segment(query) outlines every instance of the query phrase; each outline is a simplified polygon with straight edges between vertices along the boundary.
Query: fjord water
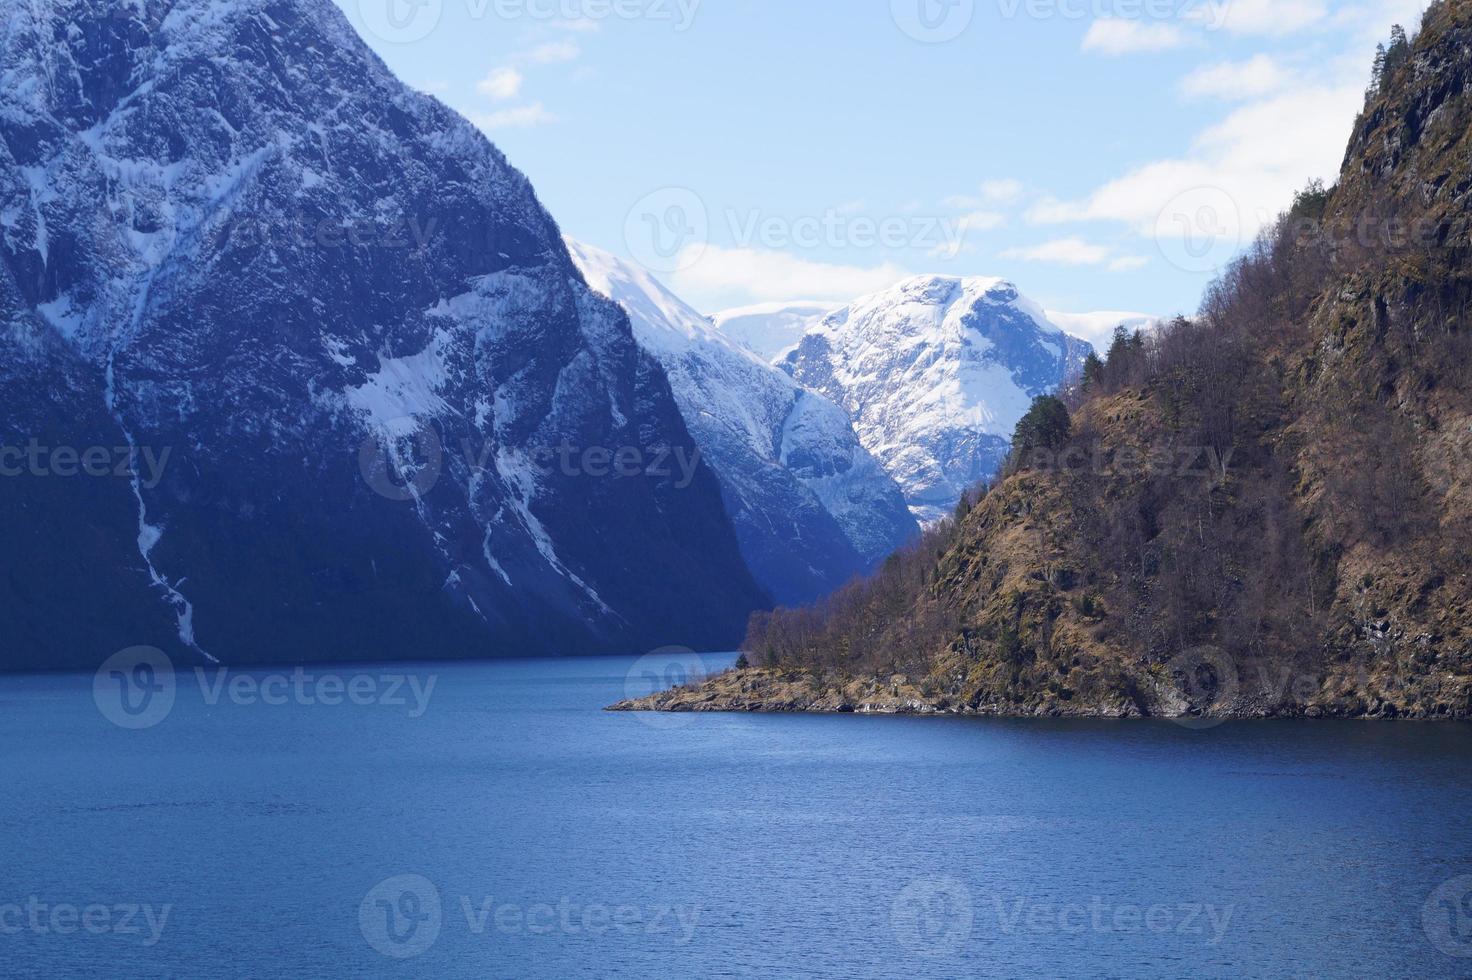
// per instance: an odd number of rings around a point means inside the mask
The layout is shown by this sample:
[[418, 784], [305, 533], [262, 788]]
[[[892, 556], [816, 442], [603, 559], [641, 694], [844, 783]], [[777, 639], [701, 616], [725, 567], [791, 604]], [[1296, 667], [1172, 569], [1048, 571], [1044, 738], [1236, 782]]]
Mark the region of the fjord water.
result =
[[[1466, 975], [1472, 964], [1472, 781], [1472, 729], [1449, 725], [1283, 722], [1228, 724], [1200, 732], [1168, 723], [993, 721], [797, 716], [642, 716], [601, 712], [647, 667], [626, 659], [315, 669], [296, 694], [256, 673], [240, 689], [205, 689], [181, 670], [173, 709], [153, 727], [125, 731], [99, 710], [91, 675], [0, 677], [5, 792], [0, 797], [0, 974], [18, 976], [852, 976]], [[376, 680], [356, 703], [321, 704], [323, 675], [350, 684], [359, 672]], [[391, 675], [435, 682], [426, 701], [376, 679]]]

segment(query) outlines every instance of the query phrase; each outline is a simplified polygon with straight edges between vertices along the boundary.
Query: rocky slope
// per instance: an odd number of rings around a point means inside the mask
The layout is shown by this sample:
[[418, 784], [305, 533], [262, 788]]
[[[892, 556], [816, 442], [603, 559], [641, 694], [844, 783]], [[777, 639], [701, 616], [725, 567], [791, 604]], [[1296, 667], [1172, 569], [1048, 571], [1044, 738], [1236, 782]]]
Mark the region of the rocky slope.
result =
[[[587, 288], [528, 182], [469, 123], [394, 79], [329, 0], [60, 0], [7, 7], [0, 36], [0, 446], [46, 450], [0, 479], [1, 667], [92, 666], [120, 648], [153, 643], [187, 658], [233, 662], [627, 652], [675, 643], [707, 648], [731, 644], [748, 612], [767, 601], [745, 567], [713, 474], [672, 477], [668, 459], [697, 452], [659, 365], [638, 349], [623, 311]], [[559, 447], [636, 452], [643, 466], [626, 476], [558, 460]], [[98, 476], [71, 476], [66, 451], [104, 450]]]
[[1198, 319], [1177, 322], [1113, 358], [1089, 392], [1073, 402], [1072, 434], [1056, 447], [1015, 461], [1009, 476], [955, 524], [946, 524], [868, 583], [809, 610], [756, 621], [747, 655], [760, 666], [622, 707], [682, 710], [866, 710], [926, 713], [1182, 718], [1195, 725], [1232, 717], [1472, 718], [1472, 208], [1472, 0], [1445, 0], [1432, 6], [1411, 49], [1391, 52], [1391, 69], [1359, 118], [1337, 187], [1304, 192], [1288, 215], [1208, 292]]
[[1035, 397], [1055, 390], [1077, 372], [1089, 348], [1048, 321], [1040, 307], [1023, 297], [1011, 283], [996, 279], [926, 276], [909, 279], [888, 290], [865, 297], [821, 320], [779, 363], [803, 386], [829, 397], [847, 410], [864, 445], [899, 482], [915, 515], [927, 523], [949, 514], [965, 489], [995, 474], [1009, 448], [1012, 431]]
[[676, 400], [707, 465], [717, 477], [743, 553], [757, 580], [779, 604], [792, 605], [815, 601], [874, 568], [889, 555], [918, 537], [919, 529], [896, 484], [859, 443], [844, 412], [821, 396], [801, 389], [789, 377], [738, 346], [647, 273], [591, 246], [568, 242], [573, 258], [593, 288], [615, 300], [629, 313], [637, 342], [661, 364], [670, 380]]

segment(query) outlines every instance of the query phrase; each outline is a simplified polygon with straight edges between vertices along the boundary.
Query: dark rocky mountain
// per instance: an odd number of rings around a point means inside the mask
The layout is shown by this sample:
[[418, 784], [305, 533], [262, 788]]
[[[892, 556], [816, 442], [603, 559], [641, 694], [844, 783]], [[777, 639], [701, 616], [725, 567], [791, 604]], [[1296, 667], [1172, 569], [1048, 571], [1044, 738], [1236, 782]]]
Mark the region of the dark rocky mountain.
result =
[[1336, 186], [1310, 185], [1281, 219], [1209, 290], [1198, 316], [1119, 343], [1071, 401], [1068, 432], [1012, 459], [1006, 477], [955, 522], [947, 522], [873, 579], [813, 608], [758, 618], [747, 645], [756, 667], [627, 706], [691, 710], [791, 710], [1182, 718], [1201, 726], [1229, 717], [1472, 718], [1472, 0], [1441, 0], [1430, 7], [1414, 43], [1397, 37], [1367, 98]]
[[[677, 643], [706, 649], [729, 644], [764, 597], [743, 562], [714, 477], [702, 468], [685, 481], [671, 459], [696, 455], [663, 371], [636, 347], [624, 312], [588, 289], [526, 179], [469, 123], [394, 79], [328, 0], [61, 0], [10, 5], [0, 27], [0, 442], [8, 451], [0, 484], [0, 667], [92, 666], [120, 648], [151, 643], [188, 657], [240, 662], [631, 652]], [[66, 476], [90, 449], [93, 475]]]

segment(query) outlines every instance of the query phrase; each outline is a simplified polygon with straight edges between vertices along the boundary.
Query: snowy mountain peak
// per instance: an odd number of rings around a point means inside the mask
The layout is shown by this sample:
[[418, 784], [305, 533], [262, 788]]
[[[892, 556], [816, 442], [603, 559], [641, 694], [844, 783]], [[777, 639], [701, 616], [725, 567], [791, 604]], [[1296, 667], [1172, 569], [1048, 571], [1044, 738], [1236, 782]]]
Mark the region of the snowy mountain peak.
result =
[[993, 475], [1006, 454], [1014, 427], [1036, 396], [1055, 390], [1079, 369], [1090, 345], [1069, 336], [1050, 321], [1042, 309], [1008, 280], [984, 277], [918, 276], [859, 299], [814, 326], [780, 363], [800, 384], [826, 395], [847, 409], [861, 440], [903, 487], [913, 512], [927, 522], [945, 515], [968, 487]]
[[757, 360], [754, 356], [718, 331], [712, 323], [671, 291], [644, 269], [621, 260], [604, 250], [567, 238], [565, 242], [575, 263], [583, 274], [589, 286], [618, 303], [629, 313], [637, 341], [649, 350], [683, 350], [694, 344], [712, 344], [728, 350], [735, 355]]

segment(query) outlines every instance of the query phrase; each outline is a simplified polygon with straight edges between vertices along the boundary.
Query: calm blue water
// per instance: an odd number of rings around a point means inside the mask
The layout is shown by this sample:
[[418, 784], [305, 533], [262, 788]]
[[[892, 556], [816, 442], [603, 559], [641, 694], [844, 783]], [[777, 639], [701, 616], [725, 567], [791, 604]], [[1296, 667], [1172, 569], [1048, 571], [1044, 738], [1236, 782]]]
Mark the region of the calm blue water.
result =
[[1191, 731], [1173, 725], [734, 716], [675, 718], [607, 714], [598, 709], [623, 695], [633, 660], [402, 667], [435, 687], [421, 716], [380, 687], [361, 704], [321, 705], [271, 687], [273, 705], [246, 688], [209, 700], [192, 675], [180, 675], [173, 709], [154, 727], [126, 731], [105, 718], [91, 676], [0, 677], [0, 733], [5, 771], [0, 806], [0, 972], [8, 976], [596, 977], [611, 976], [1328, 976], [1463, 976], [1471, 968], [1472, 822], [1472, 728], [1354, 723], [1260, 723]]

